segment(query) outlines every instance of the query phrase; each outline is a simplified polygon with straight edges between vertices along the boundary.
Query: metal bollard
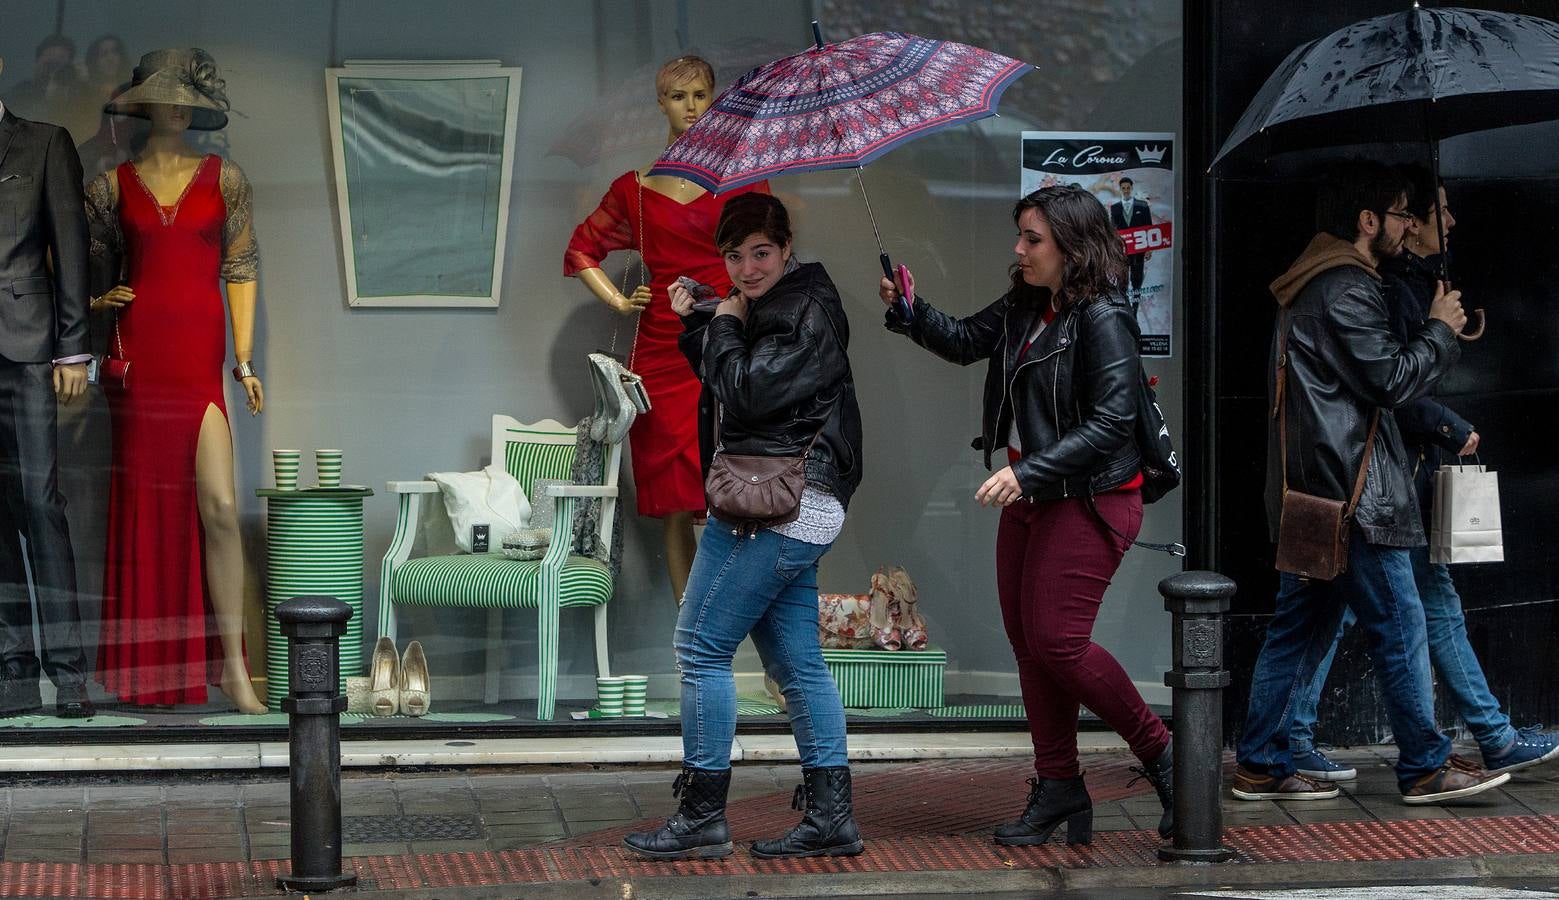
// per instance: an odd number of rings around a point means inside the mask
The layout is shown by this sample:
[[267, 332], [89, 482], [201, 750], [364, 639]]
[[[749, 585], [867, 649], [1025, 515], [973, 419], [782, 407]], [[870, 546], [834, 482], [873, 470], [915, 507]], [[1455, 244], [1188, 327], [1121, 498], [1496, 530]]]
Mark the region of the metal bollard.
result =
[[278, 886], [289, 891], [318, 892], [356, 885], [357, 875], [342, 873], [342, 826], [340, 772], [340, 715], [348, 701], [340, 695], [338, 642], [353, 611], [349, 605], [332, 597], [296, 597], [279, 604], [274, 612], [288, 641], [289, 696], [281, 702], [289, 717], [289, 768], [291, 780], [291, 874], [277, 877]]
[[1172, 670], [1165, 675], [1165, 684], [1173, 689], [1173, 776], [1175, 831], [1171, 845], [1159, 848], [1158, 857], [1165, 861], [1210, 863], [1229, 861], [1235, 852], [1222, 844], [1221, 776], [1222, 772], [1222, 691], [1230, 682], [1230, 673], [1223, 668], [1223, 618], [1237, 589], [1233, 580], [1209, 571], [1188, 571], [1162, 580], [1158, 586], [1167, 610], [1172, 613], [1173, 649]]

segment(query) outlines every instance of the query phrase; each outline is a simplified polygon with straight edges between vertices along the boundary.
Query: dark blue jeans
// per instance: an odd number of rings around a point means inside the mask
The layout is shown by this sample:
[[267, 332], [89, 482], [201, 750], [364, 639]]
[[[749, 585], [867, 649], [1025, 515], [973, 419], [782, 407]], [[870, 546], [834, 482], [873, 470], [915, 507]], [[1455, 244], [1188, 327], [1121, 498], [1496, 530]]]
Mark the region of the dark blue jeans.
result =
[[789, 717], [803, 768], [847, 766], [845, 716], [839, 692], [822, 658], [818, 633], [817, 563], [831, 545], [812, 544], [761, 529], [753, 538], [732, 534], [731, 527], [711, 518], [699, 545], [677, 623], [675, 644], [681, 679], [681, 713], [685, 765], [706, 770], [729, 769], [737, 712], [732, 659], [742, 639], [750, 633], [768, 674], [783, 687]]
[[[1492, 694], [1480, 664], [1470, 644], [1460, 598], [1446, 565], [1431, 563], [1426, 546], [1408, 550], [1426, 620], [1431, 664], [1464, 722], [1486, 756], [1496, 755], [1509, 746], [1516, 736], [1516, 731]], [[1317, 717], [1317, 707], [1335, 652], [1335, 643], [1318, 669], [1310, 687], [1300, 698], [1290, 736], [1292, 752], [1301, 755], [1314, 747], [1313, 735]], [[1345, 619], [1344, 626], [1352, 623]]]
[[1248, 771], [1287, 777], [1295, 772], [1289, 732], [1301, 700], [1313, 682], [1317, 670], [1334, 645], [1345, 608], [1351, 609], [1367, 635], [1369, 651], [1376, 663], [1398, 752], [1397, 775], [1402, 788], [1443, 766], [1450, 753], [1451, 741], [1435, 729], [1432, 687], [1425, 618], [1408, 549], [1369, 544], [1355, 528], [1350, 544], [1349, 571], [1328, 583], [1282, 574], [1274, 614], [1252, 676], [1250, 702], [1236, 757]]

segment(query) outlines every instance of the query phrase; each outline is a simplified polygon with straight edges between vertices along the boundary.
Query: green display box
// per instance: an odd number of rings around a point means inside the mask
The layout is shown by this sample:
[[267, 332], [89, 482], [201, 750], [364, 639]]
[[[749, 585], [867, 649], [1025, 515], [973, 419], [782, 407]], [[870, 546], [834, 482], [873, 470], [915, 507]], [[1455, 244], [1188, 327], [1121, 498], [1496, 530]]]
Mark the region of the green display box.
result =
[[899, 651], [823, 649], [822, 654], [840, 693], [844, 706], [851, 708], [936, 708], [944, 706], [943, 679], [947, 656], [944, 651], [932, 645], [921, 651]]

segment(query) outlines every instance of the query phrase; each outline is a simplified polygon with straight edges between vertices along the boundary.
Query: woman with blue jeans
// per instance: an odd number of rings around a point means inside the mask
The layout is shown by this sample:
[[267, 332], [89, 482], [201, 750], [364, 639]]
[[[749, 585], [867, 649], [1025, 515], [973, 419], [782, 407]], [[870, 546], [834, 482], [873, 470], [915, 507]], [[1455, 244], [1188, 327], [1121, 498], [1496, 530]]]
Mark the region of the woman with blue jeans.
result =
[[683, 770], [674, 785], [680, 809], [657, 831], [629, 834], [624, 845], [641, 856], [658, 859], [715, 858], [729, 855], [733, 848], [725, 813], [737, 709], [732, 659], [740, 642], [750, 633], [770, 676], [782, 686], [803, 769], [804, 820], [784, 837], [753, 844], [753, 855], [768, 858], [859, 854], [864, 846], [853, 818], [843, 705], [822, 657], [818, 639], [817, 564], [841, 531], [848, 502], [862, 475], [860, 416], [847, 354], [848, 326], [837, 291], [820, 263], [800, 264], [792, 255], [792, 235], [785, 207], [771, 195], [752, 193], [732, 198], [722, 211], [715, 237], [735, 289], [709, 314], [694, 310], [694, 297], [679, 284], [669, 290], [672, 307], [684, 318], [683, 349], [718, 406], [715, 446], [730, 455], [805, 457], [805, 487], [796, 520], [756, 531], [711, 515], [694, 561], [677, 624], [675, 644], [682, 685]]
[[[1430, 660], [1456, 711], [1479, 746], [1486, 771], [1492, 774], [1521, 770], [1559, 757], [1559, 735], [1541, 732], [1541, 725], [1517, 730], [1492, 694], [1480, 663], [1469, 641], [1461, 601], [1447, 565], [1431, 563], [1427, 546], [1409, 548], [1412, 573], [1424, 611]], [[1416, 166], [1402, 169], [1413, 189], [1407, 210], [1412, 216], [1401, 256], [1381, 260], [1382, 291], [1391, 313], [1392, 328], [1405, 341], [1422, 326], [1438, 282], [1442, 239], [1456, 224], [1441, 186], [1435, 185], [1428, 169]], [[1430, 533], [1429, 516], [1433, 500], [1433, 474], [1441, 465], [1476, 452], [1481, 440], [1473, 425], [1432, 397], [1421, 397], [1393, 411], [1414, 466], [1414, 485], [1426, 533]], [[1314, 677], [1299, 696], [1288, 740], [1299, 773], [1319, 780], [1340, 781], [1356, 778], [1356, 770], [1332, 761], [1313, 745], [1318, 702], [1343, 631], [1354, 619], [1347, 613]]]

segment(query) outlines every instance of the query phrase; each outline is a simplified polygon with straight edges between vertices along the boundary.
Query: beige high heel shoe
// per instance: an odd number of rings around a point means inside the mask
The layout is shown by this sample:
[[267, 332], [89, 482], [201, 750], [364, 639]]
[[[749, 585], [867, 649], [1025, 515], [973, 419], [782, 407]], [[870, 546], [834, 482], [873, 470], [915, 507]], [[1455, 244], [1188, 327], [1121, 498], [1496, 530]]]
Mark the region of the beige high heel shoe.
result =
[[377, 717], [387, 717], [395, 715], [400, 705], [400, 687], [402, 679], [400, 671], [399, 656], [393, 641], [388, 637], [380, 637], [376, 643], [372, 657], [369, 682], [369, 704], [373, 715]]
[[400, 665], [400, 690], [399, 694], [400, 710], [404, 715], [418, 717], [426, 714], [430, 707], [430, 681], [426, 658], [420, 641], [413, 641], [408, 644]]

